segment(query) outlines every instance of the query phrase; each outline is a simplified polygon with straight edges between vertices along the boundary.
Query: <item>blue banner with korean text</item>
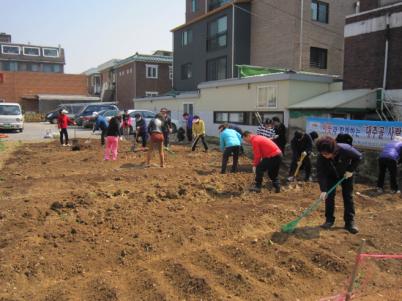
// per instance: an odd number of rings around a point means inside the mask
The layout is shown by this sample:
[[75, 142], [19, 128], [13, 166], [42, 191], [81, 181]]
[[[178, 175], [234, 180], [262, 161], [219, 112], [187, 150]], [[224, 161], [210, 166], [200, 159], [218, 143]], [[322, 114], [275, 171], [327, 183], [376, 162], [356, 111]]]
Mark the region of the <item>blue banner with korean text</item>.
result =
[[380, 149], [394, 138], [394, 136], [401, 136], [402, 130], [402, 122], [380, 121], [357, 120], [353, 120], [333, 118], [318, 118], [312, 117], [307, 119], [306, 132], [309, 133], [313, 131], [317, 132], [319, 136], [328, 135], [335, 138], [339, 133], [346, 133], [352, 136], [354, 145], [363, 147]]

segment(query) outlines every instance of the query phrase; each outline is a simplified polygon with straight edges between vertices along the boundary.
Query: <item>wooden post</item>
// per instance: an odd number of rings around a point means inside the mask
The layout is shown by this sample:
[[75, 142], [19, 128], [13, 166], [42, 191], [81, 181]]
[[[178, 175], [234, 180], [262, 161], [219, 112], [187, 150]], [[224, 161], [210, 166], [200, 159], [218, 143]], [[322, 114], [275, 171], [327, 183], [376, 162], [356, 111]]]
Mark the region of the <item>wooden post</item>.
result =
[[345, 300], [348, 301], [352, 300], [351, 299], [353, 289], [355, 280], [357, 275], [359, 265], [360, 261], [360, 256], [363, 251], [363, 249], [365, 245], [366, 240], [364, 239], [362, 239], [358, 252], [356, 258], [355, 265], [353, 269], [352, 274], [351, 281], [350, 281], [346, 296]]

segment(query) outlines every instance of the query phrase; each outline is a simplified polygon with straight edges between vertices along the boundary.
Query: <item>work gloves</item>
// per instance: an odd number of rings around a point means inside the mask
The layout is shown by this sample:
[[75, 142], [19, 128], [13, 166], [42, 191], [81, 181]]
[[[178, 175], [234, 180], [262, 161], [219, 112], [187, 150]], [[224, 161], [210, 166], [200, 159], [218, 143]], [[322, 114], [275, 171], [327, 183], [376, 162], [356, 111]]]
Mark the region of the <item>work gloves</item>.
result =
[[344, 178], [347, 179], [348, 179], [352, 177], [353, 176], [353, 172], [351, 172], [347, 171], [346, 173], [345, 171]]
[[253, 173], [255, 174], [256, 172], [256, 167], [254, 165], [252, 168]]
[[301, 156], [306, 157], [307, 156], [307, 152], [305, 151], [303, 151], [301, 155]]

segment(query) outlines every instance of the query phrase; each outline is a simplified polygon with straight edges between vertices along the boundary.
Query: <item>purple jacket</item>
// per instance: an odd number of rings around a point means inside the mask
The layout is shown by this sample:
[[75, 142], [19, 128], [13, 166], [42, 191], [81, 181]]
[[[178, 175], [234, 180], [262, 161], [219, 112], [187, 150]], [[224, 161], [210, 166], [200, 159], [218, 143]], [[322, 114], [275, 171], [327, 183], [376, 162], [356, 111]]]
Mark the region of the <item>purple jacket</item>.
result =
[[401, 159], [402, 155], [402, 142], [393, 141], [384, 146], [384, 147], [379, 157], [382, 158], [391, 159], [397, 161], [398, 161]]

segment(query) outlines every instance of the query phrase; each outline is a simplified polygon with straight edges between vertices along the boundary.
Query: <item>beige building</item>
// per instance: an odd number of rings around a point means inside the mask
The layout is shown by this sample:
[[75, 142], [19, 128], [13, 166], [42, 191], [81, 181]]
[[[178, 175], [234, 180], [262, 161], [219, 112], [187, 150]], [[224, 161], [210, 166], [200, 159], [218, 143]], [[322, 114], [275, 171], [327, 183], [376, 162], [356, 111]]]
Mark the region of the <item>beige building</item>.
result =
[[[305, 128], [305, 120], [307, 116], [326, 117], [341, 117], [352, 118], [356, 108], [363, 112], [368, 108], [375, 108], [375, 91], [366, 90], [351, 94], [346, 91], [342, 91], [342, 83], [338, 81], [336, 77], [326, 75], [307, 73], [276, 73], [268, 75], [201, 83], [198, 87], [200, 93], [188, 93], [180, 94], [175, 97], [162, 97], [135, 99], [135, 108], [157, 111], [164, 107], [170, 110], [172, 118], [181, 120], [183, 112], [187, 112], [198, 115], [204, 120], [206, 125], [207, 135], [218, 136], [218, 125], [225, 122], [238, 125], [245, 130], [255, 131], [258, 124], [254, 112], [259, 112], [263, 119], [276, 116], [283, 120], [285, 125], [292, 130], [296, 128]], [[331, 102], [336, 99], [336, 106]], [[302, 104], [298, 108], [297, 104]]]
[[251, 65], [287, 68], [297, 70], [339, 75], [343, 74], [344, 31], [345, 17], [355, 12], [357, 0], [327, 0], [323, 1], [307, 0], [290, 1], [276, 0], [253, 1], [251, 7], [252, 16], [251, 21], [251, 50], [250, 61]]

